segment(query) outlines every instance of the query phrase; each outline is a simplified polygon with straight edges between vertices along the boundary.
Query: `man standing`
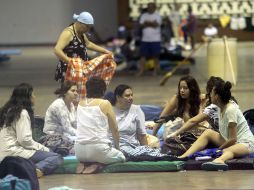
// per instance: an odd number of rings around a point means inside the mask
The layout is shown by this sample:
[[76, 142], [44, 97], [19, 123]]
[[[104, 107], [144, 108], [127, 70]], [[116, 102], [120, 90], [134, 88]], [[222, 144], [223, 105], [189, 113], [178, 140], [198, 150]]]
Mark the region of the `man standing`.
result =
[[169, 18], [172, 24], [172, 28], [173, 30], [175, 43], [177, 43], [179, 40], [179, 31], [181, 20], [181, 16], [179, 12], [179, 5], [175, 3], [174, 6], [175, 4], [174, 8], [169, 16]]
[[191, 47], [193, 50], [195, 47], [195, 36], [197, 21], [196, 17], [193, 13], [192, 11], [192, 7], [190, 5], [188, 8], [187, 26], [187, 35], [188, 35], [190, 39]]
[[155, 3], [148, 3], [147, 12], [143, 13], [140, 18], [140, 24], [142, 28], [142, 36], [140, 50], [141, 57], [140, 62], [140, 69], [138, 74], [139, 76], [143, 74], [146, 60], [151, 58], [154, 62], [154, 74], [155, 76], [160, 68], [159, 61], [161, 37], [161, 32], [160, 28], [161, 22], [161, 16], [156, 11], [156, 7]]

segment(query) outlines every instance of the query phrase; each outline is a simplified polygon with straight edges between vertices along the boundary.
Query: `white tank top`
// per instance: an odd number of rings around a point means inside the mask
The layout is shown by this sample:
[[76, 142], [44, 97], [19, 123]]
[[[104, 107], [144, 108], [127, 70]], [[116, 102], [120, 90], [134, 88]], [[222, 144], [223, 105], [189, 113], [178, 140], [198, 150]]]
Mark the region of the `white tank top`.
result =
[[107, 143], [111, 143], [110, 139], [109, 138], [109, 128], [108, 119], [104, 113], [100, 109], [99, 105], [95, 106], [90, 106], [87, 102], [87, 98], [86, 100], [86, 105], [84, 106], [78, 105], [77, 110], [77, 138], [76, 143], [81, 144], [86, 144]]

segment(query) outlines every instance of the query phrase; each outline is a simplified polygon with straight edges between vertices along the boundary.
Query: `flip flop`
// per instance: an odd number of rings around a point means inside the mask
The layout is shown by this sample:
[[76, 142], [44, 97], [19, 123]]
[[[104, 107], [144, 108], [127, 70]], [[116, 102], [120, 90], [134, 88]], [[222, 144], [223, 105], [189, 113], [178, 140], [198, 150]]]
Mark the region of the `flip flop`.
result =
[[203, 163], [201, 167], [203, 169], [201, 170], [212, 171], [217, 171], [221, 170], [224, 171], [228, 170], [228, 165], [224, 163], [208, 162], [204, 162], [206, 163]]

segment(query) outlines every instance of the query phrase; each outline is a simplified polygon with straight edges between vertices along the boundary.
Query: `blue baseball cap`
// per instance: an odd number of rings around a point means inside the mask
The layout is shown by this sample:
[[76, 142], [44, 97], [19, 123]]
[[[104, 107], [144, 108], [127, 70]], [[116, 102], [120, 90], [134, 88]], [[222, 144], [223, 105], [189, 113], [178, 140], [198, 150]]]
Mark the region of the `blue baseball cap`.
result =
[[76, 14], [73, 15], [73, 19], [74, 19], [84, 24], [92, 25], [94, 24], [94, 20], [92, 15], [88, 12], [83, 12], [78, 15]]

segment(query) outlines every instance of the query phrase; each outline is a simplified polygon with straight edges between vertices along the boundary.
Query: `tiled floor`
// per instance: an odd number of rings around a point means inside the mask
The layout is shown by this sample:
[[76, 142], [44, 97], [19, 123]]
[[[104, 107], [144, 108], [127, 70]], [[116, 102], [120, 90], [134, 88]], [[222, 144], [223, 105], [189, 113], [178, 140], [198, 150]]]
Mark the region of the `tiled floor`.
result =
[[[103, 174], [86, 176], [78, 175], [56, 175], [40, 178], [41, 190], [56, 186], [65, 185], [75, 188], [84, 189], [165, 189], [173, 188], [174, 189], [247, 189], [253, 189], [253, 179], [254, 175], [252, 171], [208, 172], [196, 171], [194, 172], [160, 173], [116, 174]], [[11, 60], [5, 63], [0, 63], [0, 106], [9, 98], [11, 91], [15, 85], [21, 82], [29, 82], [34, 86], [36, 97], [35, 113], [44, 116], [47, 108], [52, 101], [56, 98], [53, 93], [58, 84], [53, 79], [57, 60], [53, 54], [52, 47], [17, 47], [22, 49], [22, 55], [18, 56], [12, 56]], [[162, 76], [155, 77], [146, 75], [141, 77], [122, 75], [116, 75], [109, 86], [109, 90], [113, 90], [115, 86], [121, 83], [125, 83], [131, 85], [134, 91], [134, 100], [136, 104], [148, 104], [163, 105], [167, 99], [176, 93], [178, 81], [181, 75], [174, 75], [168, 81], [164, 87], [158, 86]], [[254, 42], [246, 42], [244, 43], [238, 43], [238, 79], [237, 83], [233, 88], [233, 94], [237, 99], [242, 110], [244, 111], [250, 108], [254, 108], [254, 81], [253, 77], [254, 69]], [[190, 74], [194, 76], [200, 85], [202, 91], [205, 92], [205, 87], [208, 76], [207, 74], [206, 47], [204, 47], [195, 54], [196, 64], [186, 66], [190, 68]], [[190, 52], [183, 52], [187, 55]]]

